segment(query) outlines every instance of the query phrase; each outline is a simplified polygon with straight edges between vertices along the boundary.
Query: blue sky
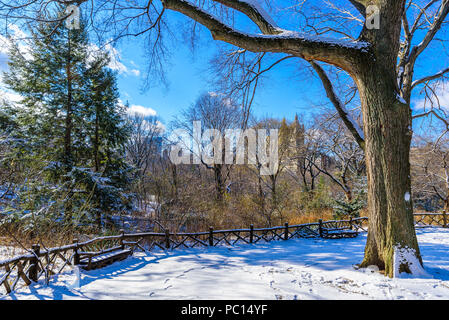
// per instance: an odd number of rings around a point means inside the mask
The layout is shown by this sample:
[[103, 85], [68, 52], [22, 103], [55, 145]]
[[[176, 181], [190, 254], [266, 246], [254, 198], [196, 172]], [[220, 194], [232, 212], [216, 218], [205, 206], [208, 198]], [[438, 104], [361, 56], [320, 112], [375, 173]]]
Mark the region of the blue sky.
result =
[[[205, 70], [216, 47], [215, 42], [208, 32], [203, 32], [201, 51], [197, 50], [194, 58], [186, 44], [178, 43], [170, 60], [171, 64], [167, 69], [168, 89], [162, 85], [154, 87], [142, 92], [142, 88], [145, 75], [146, 62], [145, 51], [142, 44], [143, 38], [132, 38], [122, 43], [117, 47], [120, 52], [123, 63], [131, 68], [137, 68], [140, 72], [139, 76], [128, 73], [119, 74], [119, 84], [122, 100], [128, 100], [130, 104], [142, 106], [155, 110], [163, 123], [167, 124], [179, 111], [189, 106], [202, 92], [215, 90], [211, 85], [210, 76]], [[297, 112], [305, 118], [313, 118], [314, 114], [320, 112], [323, 105], [330, 106], [320, 81], [311, 72], [300, 72], [300, 68], [305, 66], [297, 59], [282, 63], [269, 72], [262, 86], [258, 89], [252, 110], [257, 117], [270, 116], [292, 120]], [[448, 66], [449, 56], [448, 48], [435, 41], [418, 60], [415, 71], [415, 79], [435, 73]], [[295, 30], [296, 21], [292, 17], [293, 23], [280, 13], [275, 19], [281, 27]], [[449, 111], [449, 94], [445, 87], [441, 87], [438, 92], [442, 103], [447, 105]], [[418, 95], [417, 89], [412, 99], [412, 108], [421, 104], [422, 96]], [[443, 29], [439, 33], [440, 38], [447, 38], [448, 31]], [[422, 34], [415, 38], [418, 42], [422, 40]], [[178, 15], [176, 19], [183, 21], [184, 17]]]
[[[109, 48], [109, 51], [115, 53], [114, 69], [118, 71], [118, 83], [122, 101], [128, 101], [132, 107], [153, 113], [153, 109], [164, 124], [168, 124], [181, 110], [191, 105], [202, 92], [216, 90], [211, 84], [211, 75], [205, 71], [216, 47], [217, 42], [213, 41], [209, 32], [203, 32], [200, 48], [193, 57], [188, 46], [182, 43], [182, 35], [178, 37], [178, 42], [172, 52], [170, 63], [166, 68], [166, 76], [169, 86], [159, 85], [143, 91], [148, 56], [145, 51], [143, 44], [145, 37], [129, 38], [121, 42], [114, 48]], [[254, 114], [259, 117], [270, 116], [292, 120], [296, 113], [306, 118], [313, 118], [314, 114], [320, 112], [323, 104], [330, 106], [320, 82], [312, 73], [300, 71], [305, 66], [297, 59], [286, 61], [272, 69], [257, 92], [252, 109]], [[427, 50], [426, 55], [418, 60], [415, 72], [415, 78], [435, 73], [448, 66], [449, 56], [448, 48], [435, 41]], [[296, 16], [281, 10], [272, 14], [280, 27], [292, 30], [298, 31], [300, 23]], [[443, 86], [439, 91], [441, 102], [446, 103], [449, 111], [449, 93]], [[4, 51], [0, 45], [0, 70], [5, 70], [4, 65], [7, 59]], [[179, 14], [173, 14], [174, 20], [182, 24], [187, 19]], [[448, 30], [441, 30], [438, 34], [440, 38], [447, 39]], [[250, 24], [244, 18], [238, 24], [246, 27]], [[411, 104], [418, 105], [420, 97], [415, 97]], [[357, 34], [357, 30], [353, 29], [351, 33]], [[277, 0], [283, 3], [288, 0]], [[423, 37], [419, 37], [416, 41], [420, 41]]]
[[[145, 82], [148, 57], [144, 48], [144, 37], [130, 38], [120, 42], [114, 47], [108, 45], [104, 48], [111, 53], [113, 61], [110, 66], [117, 72], [120, 97], [123, 102], [128, 101], [130, 105], [140, 111], [146, 109], [148, 114], [153, 114], [153, 109], [164, 124], [168, 124], [179, 112], [194, 103], [198, 96], [206, 91], [213, 91], [217, 89], [211, 85], [212, 76], [206, 70], [209, 65], [209, 61], [215, 51], [216, 45], [208, 32], [201, 41], [206, 44], [193, 54], [187, 45], [179, 44], [174, 49], [169, 64], [166, 68], [166, 75], [168, 86], [162, 84], [143, 90]], [[311, 105], [323, 100], [322, 89], [317, 81], [296, 76], [298, 61], [288, 60], [268, 73], [257, 92], [253, 106], [253, 113], [258, 117], [270, 116], [280, 118], [285, 117], [292, 120], [296, 114], [311, 114]], [[0, 71], [6, 71], [8, 58], [6, 40], [0, 36]], [[10, 25], [10, 32], [19, 39], [28, 37], [26, 33], [15, 25]], [[28, 51], [25, 44], [21, 51]], [[97, 45], [91, 44], [97, 49]]]
[[[192, 104], [202, 92], [214, 90], [210, 80], [210, 76], [205, 70], [215, 47], [211, 45], [209, 50], [193, 55], [188, 47], [181, 45], [177, 47], [171, 59], [171, 65], [167, 67], [167, 73], [168, 87], [161, 85], [142, 91], [146, 69], [144, 50], [139, 40], [133, 39], [133, 43], [122, 44], [118, 46], [121, 57], [120, 61], [129, 68], [137, 68], [140, 72], [139, 77], [129, 72], [119, 74], [119, 85], [122, 101], [128, 101], [132, 105], [139, 105], [155, 110], [165, 124], [181, 110]], [[295, 79], [292, 62], [286, 63], [272, 70], [257, 92], [253, 107], [254, 114], [261, 117], [266, 116], [293, 118], [296, 114], [310, 113], [311, 104], [322, 101], [321, 90], [314, 79]]]

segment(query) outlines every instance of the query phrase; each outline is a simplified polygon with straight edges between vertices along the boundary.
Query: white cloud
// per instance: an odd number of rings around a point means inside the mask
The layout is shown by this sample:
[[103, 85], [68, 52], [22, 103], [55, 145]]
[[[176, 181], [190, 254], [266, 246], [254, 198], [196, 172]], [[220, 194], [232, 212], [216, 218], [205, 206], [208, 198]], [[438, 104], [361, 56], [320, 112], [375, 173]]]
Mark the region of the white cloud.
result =
[[[21, 100], [21, 96], [7, 89], [3, 81], [3, 77], [2, 73], [9, 71], [8, 61], [9, 63], [9, 50], [11, 42], [7, 37], [0, 35], [0, 98], [2, 102], [13, 103], [19, 102]], [[27, 36], [17, 25], [11, 24], [8, 27], [10, 34], [11, 38], [16, 42], [21, 53], [25, 58], [30, 59], [31, 57], [28, 44], [26, 43], [25, 39]]]
[[[120, 74], [131, 75], [139, 77], [141, 73], [136, 64], [132, 60], [128, 62], [135, 68], [131, 68], [125, 65], [122, 61], [121, 53], [110, 44], [108, 44], [102, 49], [109, 53], [111, 60], [108, 67], [116, 71]], [[10, 24], [8, 27], [13, 40], [17, 41], [20, 51], [27, 59], [31, 59], [32, 57], [29, 50], [29, 46], [25, 41], [30, 37], [15, 24]], [[9, 40], [0, 34], [0, 71], [8, 71], [8, 64]], [[90, 52], [93, 56], [93, 52], [101, 50], [96, 44], [89, 44]]]
[[14, 32], [14, 38], [17, 39], [23, 39], [28, 38], [28, 35], [20, 29], [20, 27], [14, 24], [9, 24], [8, 28]]
[[435, 93], [438, 98], [432, 97], [431, 102], [429, 101], [426, 102], [425, 99], [421, 99], [416, 101], [414, 104], [415, 108], [413, 108], [417, 111], [422, 110], [426, 107], [430, 107], [432, 102], [434, 107], [439, 107], [443, 110], [449, 112], [449, 84], [447, 84], [441, 83], [434, 91]]
[[157, 125], [157, 126], [160, 132], [165, 132], [166, 128], [164, 124], [158, 120], [156, 121]]
[[145, 116], [156, 116], [157, 112], [153, 109], [148, 107], [146, 107], [139, 105], [130, 105], [130, 106], [127, 111], [129, 115], [130, 114], [139, 114]]
[[[16, 42], [21, 53], [23, 55], [27, 58], [31, 58], [29, 50], [29, 45], [24, 41], [28, 38], [27, 34], [22, 31], [17, 25], [13, 24], [9, 24], [8, 27], [9, 35], [11, 36], [12, 40], [16, 41]], [[9, 54], [9, 50], [11, 42], [7, 37], [0, 35], [0, 72], [4, 71], [8, 71]]]
[[[108, 66], [111, 70], [117, 71], [120, 74], [140, 76], [140, 70], [127, 67], [124, 63], [121, 62], [122, 58], [120, 52], [110, 44], [106, 44], [101, 50], [96, 44], [91, 43], [89, 46], [89, 52], [90, 56], [89, 58], [89, 62], [92, 62], [96, 52], [101, 51], [99, 50], [106, 51], [109, 55], [111, 60]], [[130, 63], [135, 65], [132, 62]]]
[[0, 89], [0, 94], [1, 98], [5, 99], [5, 100], [13, 103], [21, 101], [22, 97], [21, 95], [17, 94], [5, 89], [1, 88]]
[[105, 49], [109, 54], [111, 58], [111, 60], [109, 64], [109, 68], [116, 71], [120, 74], [125, 74], [129, 75], [140, 76], [140, 70], [127, 67], [126, 65], [121, 62], [122, 58], [120, 52], [110, 44], [105, 45]]

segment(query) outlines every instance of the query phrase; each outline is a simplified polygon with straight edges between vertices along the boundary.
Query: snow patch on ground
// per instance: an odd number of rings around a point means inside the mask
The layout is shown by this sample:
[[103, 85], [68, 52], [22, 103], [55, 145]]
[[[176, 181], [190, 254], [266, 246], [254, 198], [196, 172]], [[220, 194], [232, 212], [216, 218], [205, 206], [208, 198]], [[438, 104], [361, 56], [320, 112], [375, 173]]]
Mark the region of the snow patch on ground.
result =
[[41, 283], [22, 288], [9, 296], [3, 296], [4, 299], [449, 299], [449, 230], [441, 228], [427, 228], [417, 230], [418, 238], [427, 276], [418, 275], [413, 278], [388, 278], [377, 272], [375, 268], [357, 269], [353, 266], [362, 261], [366, 237], [364, 233], [353, 239], [299, 239], [233, 247], [219, 247], [175, 250], [170, 252], [158, 251], [147, 253], [135, 253], [133, 257], [99, 270], [81, 272], [78, 286], [76, 272], [68, 272], [53, 279], [48, 287]]
[[[416, 250], [412, 248], [407, 247], [403, 247], [399, 245], [394, 247], [393, 262], [394, 277], [396, 278], [403, 277], [407, 278], [408, 277], [415, 277], [432, 278], [422, 267], [416, 255]], [[412, 274], [412, 276], [404, 272], [401, 273], [401, 265], [406, 265], [409, 269]]]
[[21, 248], [16, 247], [12, 246], [0, 246], [0, 261], [9, 259], [20, 255], [27, 254], [30, 253]]

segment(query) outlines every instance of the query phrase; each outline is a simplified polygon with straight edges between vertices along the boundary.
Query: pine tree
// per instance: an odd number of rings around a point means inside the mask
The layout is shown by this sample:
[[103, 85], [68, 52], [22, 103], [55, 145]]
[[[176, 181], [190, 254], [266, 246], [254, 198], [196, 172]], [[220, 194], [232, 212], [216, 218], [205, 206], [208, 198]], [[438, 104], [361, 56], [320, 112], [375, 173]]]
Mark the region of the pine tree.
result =
[[54, 203], [54, 197], [62, 199], [63, 206], [58, 209], [64, 213], [65, 221], [72, 223], [72, 213], [77, 212], [91, 218], [93, 213], [100, 225], [102, 211], [119, 211], [127, 208], [127, 197], [130, 169], [123, 160], [124, 156], [123, 146], [128, 137], [129, 131], [124, 118], [124, 109], [120, 107], [115, 73], [108, 69], [109, 57], [105, 52], [92, 53], [87, 33], [82, 22], [80, 29], [70, 30], [60, 26], [46, 23], [31, 31], [32, 38], [29, 42], [29, 52], [25, 55], [14, 42], [11, 46], [9, 67], [10, 71], [4, 74], [5, 82], [9, 88], [20, 95], [22, 99], [16, 108], [10, 108], [9, 113], [19, 128], [14, 133], [16, 141], [24, 141], [12, 149], [16, 158], [20, 158], [25, 167], [32, 168], [45, 174], [36, 177], [33, 187], [27, 186], [26, 191], [28, 199], [33, 199], [31, 205], [28, 201], [26, 210], [35, 210], [46, 203]]
[[337, 219], [350, 218], [348, 217], [356, 218], [360, 216], [359, 212], [366, 205], [360, 199], [356, 198], [348, 202], [344, 200], [334, 200], [335, 202], [333, 209], [334, 209], [334, 218]]
[[126, 107], [120, 105], [115, 73], [107, 67], [111, 58], [104, 52], [97, 52], [93, 58], [89, 68], [87, 76], [89, 80], [88, 88], [89, 96], [88, 104], [85, 109], [86, 126], [90, 143], [89, 158], [88, 162], [94, 173], [94, 176], [103, 178], [103, 183], [95, 179], [93, 199], [97, 217], [97, 223], [101, 224], [101, 213], [112, 211], [118, 211], [129, 208], [130, 201], [122, 189], [130, 184], [131, 169], [125, 161], [125, 153], [124, 146], [128, 139], [131, 131], [130, 125], [124, 120]]

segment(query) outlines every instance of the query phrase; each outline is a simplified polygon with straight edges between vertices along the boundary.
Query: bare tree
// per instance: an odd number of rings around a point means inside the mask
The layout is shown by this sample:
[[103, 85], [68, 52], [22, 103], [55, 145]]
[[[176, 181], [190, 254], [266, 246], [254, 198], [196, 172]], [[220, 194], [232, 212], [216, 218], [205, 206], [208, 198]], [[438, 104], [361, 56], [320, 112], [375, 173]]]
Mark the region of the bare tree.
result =
[[415, 145], [411, 151], [411, 159], [413, 178], [412, 184], [414, 197], [418, 197], [419, 200], [425, 200], [429, 201], [436, 198], [440, 200], [444, 205], [444, 210], [449, 213], [449, 140], [446, 135], [436, 138], [426, 137], [421, 135], [414, 137]]
[[[225, 140], [226, 130], [241, 128], [242, 120], [242, 110], [233, 103], [231, 99], [219, 93], [210, 92], [201, 95], [194, 104], [182, 112], [182, 116], [172, 123], [172, 127], [185, 130], [196, 145], [192, 146], [185, 142], [185, 147], [199, 160], [204, 167], [213, 172], [216, 191], [216, 197], [218, 201], [222, 201], [226, 190], [226, 185], [233, 164], [227, 164], [225, 160]], [[212, 164], [204, 160], [204, 152], [212, 153], [214, 159], [221, 154], [221, 158], [214, 160]], [[201, 131], [199, 137], [194, 134], [194, 121], [199, 121], [201, 124]], [[204, 131], [209, 129], [214, 130], [214, 135], [210, 137], [211, 140], [206, 139], [202, 140]], [[213, 150], [206, 149], [212, 145], [215, 146]], [[202, 150], [197, 150], [196, 146], [200, 146]], [[222, 149], [217, 151], [215, 147]], [[212, 141], [219, 141], [217, 144]]]
[[292, 169], [287, 166], [287, 171], [298, 183], [309, 196], [312, 196], [316, 186], [316, 180], [321, 173], [316, 169], [314, 164], [318, 162], [321, 158], [321, 147], [319, 141], [316, 136], [316, 131], [312, 128], [306, 129], [304, 125], [300, 125], [296, 116], [295, 119], [295, 125], [302, 133], [299, 139], [292, 140], [290, 147], [296, 151], [290, 155], [290, 160], [292, 163]]
[[327, 161], [318, 161], [312, 162], [313, 166], [320, 172], [326, 175], [344, 192], [347, 202], [352, 202], [354, 193], [353, 187], [356, 179], [365, 173], [365, 161], [363, 151], [359, 146], [345, 126], [339, 118], [335, 119], [333, 115], [326, 114], [317, 119], [315, 128], [316, 132], [316, 138], [320, 147], [320, 154], [324, 157], [330, 157], [335, 163], [332, 165], [328, 165]]
[[130, 137], [125, 147], [127, 157], [129, 161], [137, 171], [136, 187], [141, 208], [143, 208], [146, 212], [148, 199], [148, 173], [160, 156], [162, 137], [162, 129], [156, 116], [146, 116], [136, 113], [127, 117], [129, 122], [130, 122], [132, 130]]

